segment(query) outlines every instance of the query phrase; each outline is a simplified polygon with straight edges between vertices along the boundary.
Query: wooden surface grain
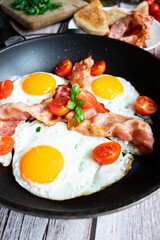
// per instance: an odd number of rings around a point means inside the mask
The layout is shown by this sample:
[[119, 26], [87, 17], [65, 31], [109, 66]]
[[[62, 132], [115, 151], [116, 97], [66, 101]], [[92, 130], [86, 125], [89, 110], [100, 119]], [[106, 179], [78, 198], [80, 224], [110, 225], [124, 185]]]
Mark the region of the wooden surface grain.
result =
[[[79, 9], [87, 5], [88, 4], [84, 1], [80, 0], [76, 0], [72, 1], [73, 0], [67, 0], [67, 5], [66, 3], [62, 5], [63, 6], [53, 11], [48, 11], [43, 15], [27, 15], [22, 12], [24, 11], [20, 11], [12, 9], [10, 5], [11, 2], [15, 2], [12, 0], [3, 0], [1, 4], [1, 6], [5, 12], [7, 14], [20, 23], [28, 29], [30, 29], [32, 30], [41, 28], [57, 22], [61, 21], [70, 17]], [[55, 2], [62, 2], [63, 4], [63, 1], [55, 0]]]
[[[0, 239], [3, 240], [160, 240], [160, 191], [158, 190], [149, 197], [134, 205], [122, 210], [121, 211], [95, 218], [68, 220], [61, 220], [44, 218], [32, 216], [15, 211], [0, 205]], [[64, 31], [67, 27], [67, 21], [62, 23], [58, 23], [42, 29], [34, 31], [28, 31], [13, 21], [12, 22], [13, 26], [22, 34], [27, 36], [27, 38], [46, 33], [54, 33]], [[159, 46], [149, 51], [160, 59], [160, 46]]]

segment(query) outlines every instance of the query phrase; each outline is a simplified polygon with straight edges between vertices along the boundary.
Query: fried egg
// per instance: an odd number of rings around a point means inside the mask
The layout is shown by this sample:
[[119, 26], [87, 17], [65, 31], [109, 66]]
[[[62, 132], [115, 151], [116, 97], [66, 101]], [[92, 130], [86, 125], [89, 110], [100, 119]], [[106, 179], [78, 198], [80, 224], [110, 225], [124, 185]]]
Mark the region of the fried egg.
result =
[[126, 175], [130, 168], [133, 160], [132, 154], [127, 153], [125, 154], [126, 149], [122, 146], [122, 150], [118, 159], [114, 163], [106, 165], [101, 165], [94, 160], [92, 154], [92, 150], [99, 144], [110, 141], [108, 139], [101, 137], [83, 135], [75, 131], [69, 131], [64, 122], [59, 122], [52, 127], [45, 126], [37, 121], [31, 122], [33, 123], [21, 122], [17, 127], [13, 137], [15, 141], [15, 151], [12, 162], [13, 174], [17, 182], [24, 188], [33, 194], [45, 198], [55, 200], [64, 200], [94, 193], [110, 185], [119, 180]]
[[5, 167], [9, 166], [12, 160], [12, 152], [8, 152], [10, 153], [4, 155], [0, 155], [0, 163]]
[[17, 102], [22, 102], [31, 105], [38, 103], [40, 103], [43, 99], [47, 98], [52, 97], [55, 92], [56, 87], [61, 84], [67, 84], [67, 80], [54, 74], [43, 72], [38, 72], [28, 75], [24, 76], [17, 79], [13, 82], [14, 84], [14, 89], [12, 93], [8, 98], [4, 99], [2, 99], [1, 103], [4, 104], [4, 103]]
[[96, 96], [97, 100], [102, 103], [103, 103], [106, 108], [115, 113], [130, 117], [135, 117], [136, 110], [135, 107], [135, 103], [136, 99], [139, 95], [139, 94], [129, 81], [125, 80], [124, 78], [112, 76], [110, 75], [104, 74], [99, 76], [93, 77], [91, 77], [89, 91]]

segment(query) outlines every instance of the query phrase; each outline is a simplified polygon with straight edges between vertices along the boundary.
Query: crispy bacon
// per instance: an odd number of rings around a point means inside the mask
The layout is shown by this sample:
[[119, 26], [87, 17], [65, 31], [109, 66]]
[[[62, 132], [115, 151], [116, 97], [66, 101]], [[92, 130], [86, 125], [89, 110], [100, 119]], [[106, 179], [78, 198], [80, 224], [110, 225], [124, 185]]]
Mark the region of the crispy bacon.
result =
[[127, 15], [126, 17], [122, 18], [119, 20], [114, 24], [112, 26], [108, 35], [108, 37], [114, 38], [117, 39], [136, 45], [140, 47], [146, 47], [145, 40], [149, 38], [150, 38], [150, 29], [153, 19], [151, 16], [142, 14], [141, 13], [132, 11], [131, 14], [132, 15]]
[[72, 86], [76, 83], [78, 83], [80, 88], [83, 89], [84, 89], [88, 90], [90, 77], [90, 72], [92, 65], [93, 67], [94, 62], [91, 56], [87, 56], [89, 57], [85, 59], [80, 62], [76, 63], [75, 64], [73, 68], [72, 72], [69, 79], [70, 83]]
[[56, 91], [54, 97], [57, 98], [62, 97], [66, 97], [70, 98], [71, 92], [71, 88], [68, 86], [62, 84], [62, 85], [57, 86]]
[[[87, 109], [83, 109], [84, 114], [85, 116], [85, 120], [88, 120], [100, 113], [104, 113], [109, 112], [109, 110], [105, 108], [103, 104], [98, 102], [97, 103], [94, 107]], [[77, 120], [74, 116], [74, 111], [70, 111], [67, 115], [66, 113], [65, 119], [67, 120], [68, 124], [68, 129], [70, 130], [74, 127], [75, 127], [79, 124]]]
[[73, 113], [69, 115], [69, 114], [66, 116], [68, 121], [68, 129], [71, 130], [73, 129], [85, 135], [89, 135], [107, 137], [117, 137], [122, 140], [128, 141], [132, 143], [142, 152], [146, 154], [150, 154], [152, 152], [154, 140], [152, 131], [150, 127], [147, 123], [140, 121], [130, 117], [126, 117], [118, 114], [115, 114], [111, 112], [105, 112], [107, 113], [102, 113], [95, 116], [87, 120], [84, 120], [81, 124], [77, 124], [73, 115], [75, 115]]
[[105, 107], [102, 103], [98, 102], [91, 108], [87, 109], [83, 109], [83, 111], [85, 115], [85, 119], [89, 119], [94, 116], [100, 113], [104, 113], [109, 112], [109, 110], [105, 108]]
[[34, 118], [42, 122], [48, 126], [52, 126], [56, 124], [57, 122], [61, 120], [61, 117], [59, 117], [51, 113], [48, 107], [49, 103], [54, 99], [52, 98], [47, 98], [49, 99], [44, 99], [40, 104], [36, 104], [32, 106], [28, 106], [27, 108], [29, 113], [31, 114], [32, 118]]
[[29, 112], [25, 110], [29, 106], [23, 103], [7, 103], [0, 106], [0, 120], [6, 121], [7, 120], [13, 120], [20, 121], [25, 120], [31, 118], [31, 116]]
[[49, 104], [52, 100], [52, 98], [49, 98], [44, 100], [39, 104], [34, 104], [33, 106], [29, 106], [26, 104], [20, 102], [18, 103], [10, 103], [4, 104], [0, 106], [0, 120], [7, 121], [13, 120], [18, 121], [20, 121], [34, 118], [44, 123], [48, 126], [53, 126], [56, 122], [60, 120], [61, 118], [56, 116], [49, 111], [48, 106]]
[[110, 29], [108, 36], [109, 37], [113, 38], [118, 39], [122, 37], [129, 27], [129, 24], [132, 19], [133, 18], [129, 15], [127, 15], [127, 16], [115, 22]]
[[[21, 102], [17, 103], [10, 103], [4, 104], [0, 106], [0, 135], [12, 135], [18, 123], [23, 120], [36, 119], [42, 122], [48, 126], [52, 126], [62, 119], [60, 118], [62, 117], [58, 117], [50, 112], [48, 106], [50, 102], [51, 102], [53, 98], [48, 98], [43, 100], [40, 104], [35, 104], [32, 106], [28, 106], [28, 105]], [[56, 90], [54, 97], [58, 97], [62, 96], [69, 97], [70, 95], [70, 87], [69, 87], [65, 85], [59, 85]]]
[[147, 38], [151, 38], [150, 29], [154, 18], [152, 17], [154, 16], [146, 15], [142, 18], [142, 22], [146, 25], [145, 37]]
[[18, 122], [19, 124], [19, 121], [13, 120], [9, 120], [7, 121], [0, 121], [0, 135], [7, 135], [12, 136], [14, 134], [15, 130], [15, 127], [16, 129]]

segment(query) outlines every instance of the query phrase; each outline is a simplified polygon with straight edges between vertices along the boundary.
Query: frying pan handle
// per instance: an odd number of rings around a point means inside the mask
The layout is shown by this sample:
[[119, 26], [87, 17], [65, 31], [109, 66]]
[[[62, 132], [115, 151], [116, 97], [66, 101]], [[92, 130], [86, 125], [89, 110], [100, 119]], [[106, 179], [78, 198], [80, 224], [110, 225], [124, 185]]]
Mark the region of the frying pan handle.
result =
[[1, 7], [0, 8], [0, 48], [2, 48], [6, 46], [8, 46], [17, 42], [19, 42], [23, 40], [25, 39], [12, 27], [12, 26], [9, 21], [9, 19], [5, 13], [3, 11]]

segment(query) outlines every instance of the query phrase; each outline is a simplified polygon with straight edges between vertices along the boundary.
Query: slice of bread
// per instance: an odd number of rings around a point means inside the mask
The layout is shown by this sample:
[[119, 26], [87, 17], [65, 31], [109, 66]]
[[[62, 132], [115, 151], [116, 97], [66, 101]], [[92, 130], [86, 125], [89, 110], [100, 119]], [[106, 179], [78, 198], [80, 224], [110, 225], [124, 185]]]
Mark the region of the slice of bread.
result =
[[131, 14], [132, 11], [136, 11], [146, 15], [150, 14], [149, 13], [148, 3], [145, 1], [142, 2], [135, 8], [131, 11], [129, 12], [125, 12], [120, 9], [116, 6], [110, 11], [105, 11], [104, 9], [104, 11], [108, 25], [109, 26], [113, 25], [115, 22], [122, 18], [127, 16], [127, 15]]
[[144, 1], [140, 3], [137, 7], [132, 10], [133, 11], [137, 11], [143, 14], [148, 15], [149, 15], [149, 7], [147, 1]]
[[78, 11], [74, 14], [74, 19], [78, 27], [79, 27], [85, 31], [87, 33], [97, 35], [106, 35], [109, 31], [109, 29], [106, 17], [104, 11], [103, 11], [101, 2], [98, 0], [93, 0], [92, 2], [83, 8]]
[[106, 18], [107, 21], [109, 26], [113, 25], [115, 22], [124, 17], [128, 15], [129, 14], [125, 12], [120, 9], [116, 6], [110, 11], [105, 11], [104, 9], [104, 11]]

